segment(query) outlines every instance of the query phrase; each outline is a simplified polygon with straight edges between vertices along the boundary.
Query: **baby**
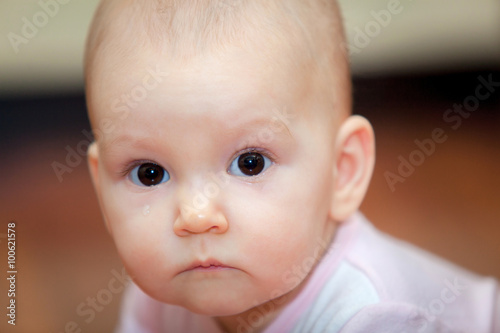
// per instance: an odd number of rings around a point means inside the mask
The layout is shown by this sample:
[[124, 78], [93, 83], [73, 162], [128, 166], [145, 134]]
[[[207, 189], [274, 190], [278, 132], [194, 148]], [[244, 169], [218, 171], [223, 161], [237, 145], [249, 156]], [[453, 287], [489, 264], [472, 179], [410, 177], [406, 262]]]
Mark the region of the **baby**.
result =
[[100, 4], [90, 30], [86, 51], [85, 72], [88, 110], [96, 141], [89, 147], [88, 158], [91, 173], [107, 227], [133, 283], [126, 293], [118, 332], [499, 332], [500, 305], [497, 281], [474, 275], [377, 231], [357, 210], [365, 194], [374, 165], [374, 136], [369, 122], [360, 116], [351, 116], [351, 87], [340, 14], [334, 0], [105, 0]]

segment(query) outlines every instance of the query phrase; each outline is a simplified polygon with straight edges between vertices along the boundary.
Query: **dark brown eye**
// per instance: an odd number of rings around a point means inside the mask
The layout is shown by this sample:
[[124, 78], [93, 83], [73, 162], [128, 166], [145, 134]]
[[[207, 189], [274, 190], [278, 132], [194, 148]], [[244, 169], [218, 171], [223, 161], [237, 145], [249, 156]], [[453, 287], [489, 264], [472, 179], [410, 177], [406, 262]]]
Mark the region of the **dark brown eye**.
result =
[[167, 181], [170, 179], [168, 172], [164, 168], [159, 165], [152, 163], [145, 163], [135, 167], [131, 172], [130, 178], [134, 184], [141, 186], [154, 186]]
[[237, 157], [232, 163], [229, 170], [232, 174], [240, 176], [255, 176], [261, 173], [271, 165], [271, 163], [269, 159], [261, 154], [256, 152], [247, 152]]

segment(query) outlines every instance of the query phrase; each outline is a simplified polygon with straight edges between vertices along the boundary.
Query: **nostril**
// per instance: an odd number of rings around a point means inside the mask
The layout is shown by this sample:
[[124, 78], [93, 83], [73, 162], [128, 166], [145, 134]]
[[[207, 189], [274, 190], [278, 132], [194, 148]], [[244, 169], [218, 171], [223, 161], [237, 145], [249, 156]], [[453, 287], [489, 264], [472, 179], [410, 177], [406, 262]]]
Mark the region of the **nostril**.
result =
[[210, 232], [211, 233], [224, 233], [228, 228], [226, 217], [221, 212], [213, 211], [207, 211], [209, 212], [186, 214], [179, 213], [173, 225], [174, 231], [179, 237]]
[[221, 229], [217, 226], [212, 226], [209, 230], [210, 232], [215, 233], [219, 232], [220, 230]]

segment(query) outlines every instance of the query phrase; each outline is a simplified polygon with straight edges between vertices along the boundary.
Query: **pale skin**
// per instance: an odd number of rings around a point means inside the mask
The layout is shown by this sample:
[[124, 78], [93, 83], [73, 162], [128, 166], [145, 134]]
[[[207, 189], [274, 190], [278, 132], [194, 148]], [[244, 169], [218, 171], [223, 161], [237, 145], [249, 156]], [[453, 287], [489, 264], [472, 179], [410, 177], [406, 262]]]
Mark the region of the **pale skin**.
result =
[[[334, 111], [313, 88], [321, 82], [311, 78], [298, 79], [290, 66], [283, 64], [272, 69], [251, 53], [240, 50], [228, 50], [224, 57], [208, 56], [192, 59], [187, 66], [179, 66], [166, 60], [154, 52], [144, 50], [122, 70], [112, 70], [103, 65], [94, 79], [97, 88], [92, 92], [89, 107], [95, 125], [109, 119], [115, 126], [89, 148], [88, 159], [92, 177], [109, 232], [130, 275], [143, 291], [162, 302], [180, 305], [194, 312], [212, 316], [224, 331], [237, 331], [238, 317], [246, 318], [257, 305], [274, 302], [273, 311], [267, 312], [256, 332], [265, 328], [296, 295], [307, 280], [305, 276], [291, 278], [286, 273], [309, 257], [317, 257], [318, 240], [331, 242], [340, 223], [357, 210], [365, 194], [374, 165], [374, 141], [372, 129], [367, 120], [358, 116], [330, 117], [332, 113], [348, 115], [348, 103], [339, 99]], [[134, 109], [124, 116], [111, 110], [111, 101], [141, 82], [145, 68], [157, 63], [169, 75]], [[138, 170], [144, 164], [146, 169], [160, 174], [151, 187], [142, 183]], [[254, 162], [258, 158], [262, 170], [251, 176], [238, 162]], [[206, 200], [199, 201], [201, 192]]]

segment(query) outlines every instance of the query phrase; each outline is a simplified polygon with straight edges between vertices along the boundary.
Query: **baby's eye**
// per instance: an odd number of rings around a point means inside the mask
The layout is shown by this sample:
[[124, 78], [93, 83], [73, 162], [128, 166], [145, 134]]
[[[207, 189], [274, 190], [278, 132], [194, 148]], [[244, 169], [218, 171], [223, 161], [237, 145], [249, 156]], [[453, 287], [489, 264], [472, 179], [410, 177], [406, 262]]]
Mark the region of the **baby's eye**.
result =
[[239, 176], [255, 176], [261, 173], [271, 166], [271, 162], [269, 158], [259, 153], [255, 152], [248, 152], [240, 155], [233, 160], [229, 168], [229, 173]]
[[164, 168], [159, 165], [150, 162], [148, 163], [144, 163], [133, 168], [130, 174], [130, 178], [134, 184], [141, 186], [155, 186], [162, 183], [167, 182], [170, 178], [168, 173]]

